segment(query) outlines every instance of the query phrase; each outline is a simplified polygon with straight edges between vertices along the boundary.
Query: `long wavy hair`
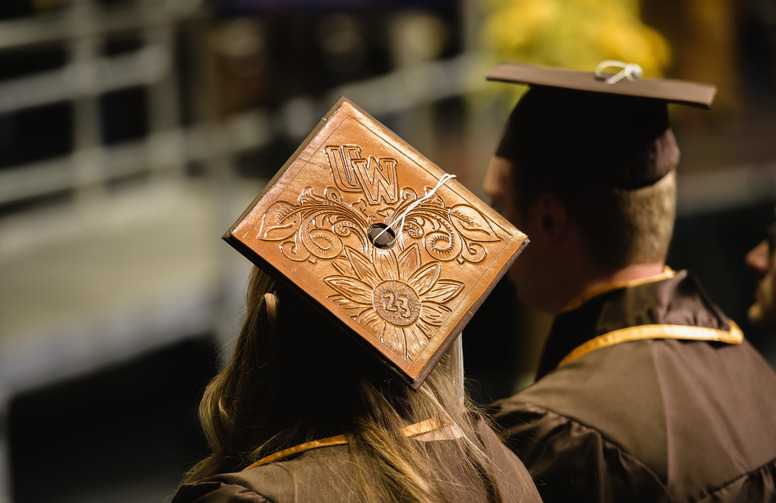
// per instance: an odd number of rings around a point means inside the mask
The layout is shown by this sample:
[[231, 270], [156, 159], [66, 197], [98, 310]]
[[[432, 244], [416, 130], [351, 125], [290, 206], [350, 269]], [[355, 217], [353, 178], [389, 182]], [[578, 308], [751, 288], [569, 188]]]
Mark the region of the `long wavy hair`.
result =
[[[200, 421], [213, 454], [199, 462], [187, 475], [184, 482], [192, 482], [219, 473], [238, 471], [269, 454], [310, 441], [340, 434], [347, 435], [351, 459], [357, 482], [351, 489], [359, 501], [390, 502], [421, 502], [454, 501], [463, 484], [490, 501], [501, 501], [494, 468], [486, 454], [475, 425], [481, 416], [465, 397], [460, 382], [451, 368], [451, 357], [445, 356], [417, 392], [413, 390], [371, 355], [362, 354], [364, 350], [296, 296], [295, 292], [274, 283], [261, 269], [254, 268], [248, 289], [246, 318], [234, 347], [232, 359], [207, 387], [200, 405]], [[425, 442], [408, 439], [402, 432], [404, 426], [431, 418], [454, 424], [462, 436], [455, 442]], [[278, 300], [277, 319], [269, 323], [266, 293], [275, 293]]]

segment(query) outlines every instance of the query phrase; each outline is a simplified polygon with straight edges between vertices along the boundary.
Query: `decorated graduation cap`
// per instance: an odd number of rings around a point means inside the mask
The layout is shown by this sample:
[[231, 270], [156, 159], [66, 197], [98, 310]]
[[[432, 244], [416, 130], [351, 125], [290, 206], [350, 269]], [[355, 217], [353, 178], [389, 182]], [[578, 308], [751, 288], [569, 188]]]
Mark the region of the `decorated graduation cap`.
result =
[[634, 189], [651, 185], [676, 168], [679, 161], [679, 150], [668, 120], [668, 104], [673, 103], [709, 109], [717, 89], [711, 85], [668, 79], [643, 79], [638, 65], [606, 60], [592, 73], [501, 62], [486, 75], [488, 80], [529, 85], [529, 89], [521, 98], [510, 116], [496, 155], [544, 172], [546, 176], [562, 177], [571, 182], [590, 180], [607, 181], [621, 188]]
[[526, 243], [526, 236], [428, 159], [347, 99], [341, 98], [319, 123], [280, 170], [226, 233], [223, 238], [256, 264], [293, 289], [407, 380], [415, 388], [419, 387]]

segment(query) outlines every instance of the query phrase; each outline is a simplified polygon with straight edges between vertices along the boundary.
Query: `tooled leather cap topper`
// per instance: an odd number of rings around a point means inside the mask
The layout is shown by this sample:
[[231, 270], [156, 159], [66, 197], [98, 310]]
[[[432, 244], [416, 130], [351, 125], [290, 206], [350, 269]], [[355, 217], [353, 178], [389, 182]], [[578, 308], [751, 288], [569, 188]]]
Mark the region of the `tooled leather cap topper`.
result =
[[[677, 167], [679, 160], [679, 150], [668, 120], [668, 104], [673, 103], [708, 109], [717, 90], [714, 86], [679, 80], [641, 78], [639, 66], [606, 60], [593, 72], [583, 72], [511, 63], [500, 63], [486, 75], [488, 80], [529, 85], [529, 89], [521, 98], [511, 114], [496, 154], [531, 169], [542, 170], [543, 174], [572, 183], [594, 180], [606, 181], [624, 189], [635, 189], [651, 185]], [[612, 67], [620, 72], [604, 72]]]
[[446, 173], [350, 101], [341, 97], [264, 189], [226, 233], [223, 238], [252, 261], [295, 290], [407, 380], [413, 388], [418, 388], [522, 249], [527, 237]]

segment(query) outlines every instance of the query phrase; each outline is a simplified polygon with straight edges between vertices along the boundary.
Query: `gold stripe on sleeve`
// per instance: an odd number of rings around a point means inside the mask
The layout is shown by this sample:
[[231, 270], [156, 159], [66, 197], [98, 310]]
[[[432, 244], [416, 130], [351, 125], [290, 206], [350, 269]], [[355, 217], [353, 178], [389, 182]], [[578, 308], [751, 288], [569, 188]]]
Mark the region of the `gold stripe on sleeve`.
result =
[[[295, 454], [306, 451], [324, 447], [347, 444], [348, 441], [346, 435], [338, 435], [301, 444], [279, 451], [264, 457], [245, 468], [244, 470], [264, 465]], [[429, 433], [450, 426], [450, 425], [432, 418], [424, 421], [406, 426], [403, 430], [404, 435], [408, 437], [413, 437]]]
[[558, 365], [560, 367], [599, 349], [626, 342], [650, 339], [667, 339], [711, 341], [733, 344], [740, 344], [744, 339], [742, 331], [735, 322], [729, 319], [730, 331], [702, 327], [660, 324], [635, 326], [613, 331], [594, 338], [577, 347], [564, 357]]

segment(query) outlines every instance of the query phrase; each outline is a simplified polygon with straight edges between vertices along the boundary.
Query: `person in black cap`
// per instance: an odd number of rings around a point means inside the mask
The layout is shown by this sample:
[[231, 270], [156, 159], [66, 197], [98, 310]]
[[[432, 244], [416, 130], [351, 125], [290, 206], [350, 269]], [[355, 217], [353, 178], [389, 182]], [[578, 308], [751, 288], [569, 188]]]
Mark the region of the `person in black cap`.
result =
[[483, 185], [499, 211], [529, 236], [530, 244], [508, 272], [523, 303], [554, 315], [534, 384], [492, 405], [492, 414], [505, 432], [505, 442], [527, 465], [545, 502], [669, 501], [772, 501], [776, 500], [776, 375], [756, 350], [745, 340], [739, 328], [715, 305], [689, 271], [674, 271], [665, 265], [675, 214], [676, 169], [680, 153], [668, 119], [668, 102], [708, 107], [714, 95], [714, 87], [678, 81], [640, 79], [635, 65], [624, 65], [618, 74], [572, 72], [503, 63], [487, 76], [491, 79], [531, 86], [513, 110]]

